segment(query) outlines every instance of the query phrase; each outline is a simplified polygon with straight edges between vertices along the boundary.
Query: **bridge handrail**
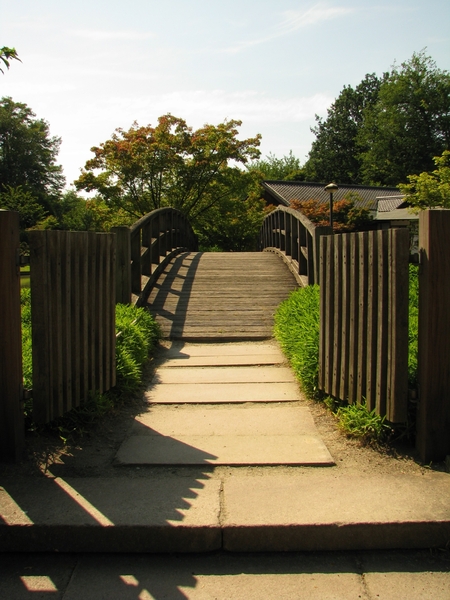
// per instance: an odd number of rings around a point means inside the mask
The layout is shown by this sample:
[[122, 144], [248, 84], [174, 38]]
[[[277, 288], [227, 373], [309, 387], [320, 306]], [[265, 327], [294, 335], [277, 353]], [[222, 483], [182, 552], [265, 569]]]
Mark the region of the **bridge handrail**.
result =
[[319, 281], [320, 236], [331, 234], [331, 228], [327, 226], [317, 226], [298, 210], [280, 206], [268, 214], [265, 218], [260, 231], [260, 250], [274, 252], [281, 256], [301, 286], [311, 285]]
[[185, 251], [195, 251], [199, 248], [197, 238], [187, 217], [179, 210], [169, 207], [163, 207], [155, 210], [143, 216], [130, 227], [115, 227], [110, 230], [116, 234], [116, 302], [131, 303], [141, 306], [145, 304], [153, 286], [169, 261], [176, 255]]

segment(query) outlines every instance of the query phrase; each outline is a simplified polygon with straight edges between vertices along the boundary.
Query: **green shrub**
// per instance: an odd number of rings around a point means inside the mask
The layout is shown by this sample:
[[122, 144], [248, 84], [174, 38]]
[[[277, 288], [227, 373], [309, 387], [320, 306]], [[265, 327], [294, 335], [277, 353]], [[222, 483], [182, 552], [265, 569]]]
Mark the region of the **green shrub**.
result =
[[391, 427], [385, 423], [385, 417], [382, 417], [376, 413], [376, 409], [369, 411], [364, 404], [352, 404], [338, 408], [336, 415], [339, 421], [339, 425], [349, 436], [362, 439], [362, 441], [384, 443], [392, 432]]
[[[141, 383], [142, 369], [160, 336], [159, 326], [149, 312], [142, 308], [126, 305], [116, 305], [116, 371], [117, 379], [115, 388], [104, 394], [92, 392], [89, 400], [57, 421], [55, 425], [59, 432], [62, 440], [66, 441], [69, 434], [75, 431], [81, 433], [84, 426], [88, 425], [111, 410], [119, 397], [136, 391]], [[31, 323], [31, 295], [29, 289], [21, 289], [23, 376], [25, 389], [32, 389], [32, 346]], [[28, 400], [25, 407], [25, 416], [31, 420], [32, 406], [32, 400]]]
[[419, 286], [418, 277], [418, 265], [409, 264], [409, 334], [408, 357], [408, 379], [410, 387], [416, 387], [417, 383], [418, 369], [418, 290]]
[[142, 368], [160, 336], [160, 331], [157, 323], [146, 309], [132, 306], [118, 304], [116, 308], [116, 331], [118, 335], [116, 339], [116, 363], [117, 387], [122, 392], [131, 392], [139, 386], [141, 380]]
[[30, 289], [23, 288], [25, 289], [21, 289], [21, 309], [22, 331], [22, 350], [23, 372], [23, 383], [25, 389], [32, 389], [32, 345], [31, 322], [31, 294]]
[[276, 312], [274, 334], [284, 352], [289, 360], [305, 394], [310, 397], [315, 397], [317, 393], [318, 380], [319, 336], [319, 287], [315, 285], [299, 289], [291, 293], [288, 299], [281, 304]]

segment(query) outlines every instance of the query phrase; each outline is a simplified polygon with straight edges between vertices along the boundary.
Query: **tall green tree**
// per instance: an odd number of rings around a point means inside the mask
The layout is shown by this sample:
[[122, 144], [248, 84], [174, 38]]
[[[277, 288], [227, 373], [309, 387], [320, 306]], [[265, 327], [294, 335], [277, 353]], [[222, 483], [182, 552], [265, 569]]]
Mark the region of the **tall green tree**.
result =
[[30, 194], [34, 201], [41, 206], [47, 212], [52, 212], [59, 199], [61, 191], [65, 182], [61, 166], [56, 164], [57, 156], [61, 142], [60, 138], [51, 136], [48, 123], [42, 119], [37, 119], [35, 114], [26, 104], [15, 102], [9, 97], [3, 97], [0, 101], [0, 193], [4, 193], [9, 189], [20, 188], [23, 193]]
[[328, 110], [326, 120], [316, 115], [317, 125], [311, 129], [316, 138], [313, 142], [304, 170], [306, 180], [325, 182], [335, 181], [341, 183], [358, 184], [362, 182], [360, 149], [356, 140], [363, 123], [365, 111], [376, 102], [382, 81], [374, 74], [367, 74], [362, 82], [355, 88], [345, 86], [339, 96]]
[[408, 175], [429, 171], [433, 168], [433, 157], [441, 155], [443, 151], [450, 148], [450, 73], [438, 69], [435, 62], [423, 52], [413, 54], [411, 59], [394, 68], [380, 87], [376, 102], [365, 110], [363, 124], [357, 136], [360, 151], [362, 182], [369, 184], [394, 185], [407, 182]]
[[188, 216], [194, 225], [213, 207], [229, 199], [235, 194], [236, 180], [245, 181], [244, 174], [239, 165], [245, 165], [248, 161], [259, 157], [260, 135], [244, 140], [238, 140], [238, 128], [242, 122], [234, 120], [226, 121], [216, 126], [206, 125], [195, 131], [182, 119], [168, 114], [159, 118], [156, 126], [140, 126], [136, 123], [127, 131], [118, 128], [110, 139], [98, 146], [91, 149], [95, 156], [87, 162], [81, 175], [74, 183], [78, 190], [93, 191], [110, 206], [121, 209], [136, 218], [162, 206], [171, 206], [178, 209]]

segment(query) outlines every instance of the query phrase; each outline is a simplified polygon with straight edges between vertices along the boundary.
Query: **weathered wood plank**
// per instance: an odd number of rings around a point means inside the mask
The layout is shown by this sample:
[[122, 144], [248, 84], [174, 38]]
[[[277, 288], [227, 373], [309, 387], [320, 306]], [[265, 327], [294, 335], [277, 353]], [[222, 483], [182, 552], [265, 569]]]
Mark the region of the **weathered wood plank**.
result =
[[246, 339], [260, 339], [272, 336], [273, 316], [277, 307], [297, 285], [293, 276], [280, 258], [269, 253], [183, 253], [173, 259], [160, 278], [150, 295], [148, 305], [161, 326], [165, 337], [182, 338], [187, 334], [190, 338], [209, 339], [241, 336]]
[[387, 404], [386, 411], [387, 419], [393, 423], [406, 422], [407, 418], [408, 378], [408, 310], [409, 296], [408, 291], [409, 233], [407, 229], [394, 229], [389, 231], [390, 254], [389, 259], [389, 311], [388, 370]]
[[450, 454], [450, 371], [449, 367], [450, 345], [450, 266], [448, 241], [450, 237], [450, 210], [424, 211], [420, 214], [419, 241], [421, 260], [419, 276], [419, 398], [417, 444], [421, 460], [426, 463], [430, 461], [440, 461]]
[[23, 397], [22, 378], [21, 314], [20, 309], [20, 267], [18, 262], [19, 254], [19, 213], [11, 211], [0, 211], [0, 372], [0, 460], [10, 462], [18, 462], [22, 457], [24, 442], [24, 424], [22, 404]]

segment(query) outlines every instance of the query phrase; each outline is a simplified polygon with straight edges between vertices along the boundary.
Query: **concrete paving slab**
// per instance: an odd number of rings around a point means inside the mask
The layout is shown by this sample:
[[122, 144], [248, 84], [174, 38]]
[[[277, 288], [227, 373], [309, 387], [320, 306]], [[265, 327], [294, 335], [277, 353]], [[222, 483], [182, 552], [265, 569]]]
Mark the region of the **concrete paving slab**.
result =
[[194, 552], [216, 550], [222, 545], [219, 519], [220, 509], [220, 481], [213, 479], [199, 469], [195, 476], [184, 477], [120, 478], [68, 478], [16, 479], [4, 482], [0, 492], [0, 552], [11, 551], [52, 551], [69, 552], [92, 551], [121, 552], [131, 551]]
[[269, 353], [261, 354], [233, 355], [226, 355], [192, 356], [187, 356], [183, 358], [171, 358], [166, 361], [162, 362], [157, 366], [160, 368], [176, 368], [206, 366], [218, 367], [231, 366], [239, 367], [244, 366], [276, 365], [287, 362], [277, 353], [267, 354]]
[[332, 466], [334, 462], [322, 440], [316, 435], [268, 435], [177, 435], [177, 437], [131, 435], [121, 446], [116, 455], [117, 464], [122, 465], [203, 465], [207, 464], [218, 465], [283, 465]]
[[317, 435], [317, 429], [308, 407], [294, 406], [264, 406], [249, 404], [236, 407], [227, 405], [219, 406], [179, 406], [175, 409], [167, 407], [156, 408], [135, 418], [131, 433], [137, 435], [176, 436], [185, 434], [206, 436], [209, 435], [299, 435], [304, 434]]
[[290, 600], [300, 598], [308, 600], [345, 600], [378, 598], [382, 600], [446, 600], [450, 595], [450, 577], [448, 560], [428, 551], [391, 551], [391, 552], [240, 554], [219, 552], [193, 555], [103, 554], [71, 554], [25, 553], [2, 555], [0, 563], [0, 599], [23, 600], [51, 598], [57, 600], [133, 600], [150, 598], [184, 600], [259, 600], [263, 599]]
[[152, 384], [161, 383], [161, 384], [172, 383], [184, 384], [189, 383], [250, 383], [273, 382], [278, 383], [291, 382], [295, 382], [295, 378], [291, 370], [286, 367], [256, 367], [245, 367], [233, 368], [221, 367], [217, 368], [211, 367], [207, 367], [203, 368], [197, 367], [178, 369], [158, 369], [153, 378]]
[[166, 383], [162, 385], [153, 385], [144, 393], [148, 402], [153, 404], [212, 403], [275, 402], [291, 402], [299, 399], [299, 391], [297, 382], [284, 382], [282, 383], [223, 383], [219, 385], [215, 383], [205, 383], [201, 384], [191, 383], [185, 383], [181, 385], [177, 383]]
[[159, 351], [159, 356], [166, 358], [179, 358], [209, 356], [240, 356], [249, 354], [254, 355], [277, 354], [281, 360], [285, 360], [285, 358], [276, 342], [272, 341], [268, 342], [242, 343], [234, 343], [216, 344], [212, 343], [206, 344], [193, 344], [174, 341], [169, 348], [161, 347]]
[[[355, 570], [355, 566], [351, 559], [330, 562], [338, 563], [340, 570], [336, 573], [311, 571], [311, 561], [302, 561], [300, 557], [276, 558], [233, 556], [155, 557], [151, 558], [123, 556], [105, 558], [101, 561], [84, 558], [76, 570], [63, 600], [95, 600], [152, 599], [187, 600], [291, 600], [299, 598], [307, 600], [343, 600], [366, 598], [362, 578]], [[301, 567], [306, 563], [308, 567], [304, 572]]]
[[334, 476], [332, 471], [313, 471], [284, 476], [268, 473], [263, 477], [230, 477], [224, 484], [224, 500], [223, 538], [224, 549], [235, 551], [259, 551], [328, 550], [397, 548], [446, 547], [450, 539], [450, 476], [441, 472], [415, 476], [403, 475], [351, 476], [341, 478]]

